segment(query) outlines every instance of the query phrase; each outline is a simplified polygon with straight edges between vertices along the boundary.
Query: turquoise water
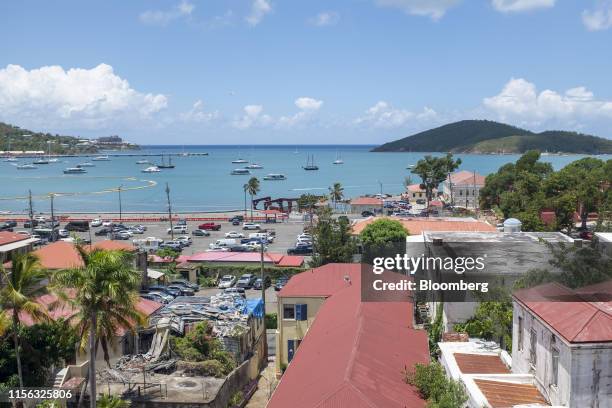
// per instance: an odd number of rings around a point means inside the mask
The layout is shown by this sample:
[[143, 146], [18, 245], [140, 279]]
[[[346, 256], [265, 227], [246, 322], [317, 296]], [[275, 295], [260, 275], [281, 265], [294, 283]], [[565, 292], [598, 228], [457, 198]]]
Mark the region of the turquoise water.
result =
[[[203, 211], [219, 211], [243, 208], [244, 204], [243, 184], [251, 177], [229, 175], [232, 169], [244, 166], [230, 162], [239, 157], [264, 165], [262, 170], [251, 170], [252, 176], [257, 176], [261, 182], [260, 196], [285, 197], [297, 197], [304, 193], [325, 194], [334, 182], [342, 183], [347, 197], [379, 192], [382, 181], [384, 193], [398, 193], [402, 191], [405, 177], [410, 175], [407, 165], [416, 163], [425, 154], [421, 153], [371, 153], [371, 146], [326, 146], [184, 146], [154, 146], [144, 148], [138, 153], [157, 153], [208, 152], [210, 156], [172, 157], [176, 169], [165, 169], [158, 173], [146, 174], [139, 171], [147, 165], [135, 164], [142, 157], [113, 157], [107, 162], [99, 161], [83, 175], [64, 175], [62, 170], [92, 158], [65, 158], [63, 162], [40, 166], [34, 170], [18, 170], [10, 163], [0, 161], [0, 211], [20, 212], [26, 210], [28, 189], [32, 191], [35, 210], [47, 212], [50, 207], [49, 193], [55, 193], [54, 208], [60, 212], [118, 212], [118, 193], [112, 190], [122, 185], [122, 198], [123, 212], [159, 212], [167, 210], [165, 184], [170, 186], [173, 209], [180, 212]], [[464, 161], [460, 169], [473, 170], [485, 175], [495, 171], [503, 164], [516, 161], [518, 155], [467, 155], [456, 155]], [[550, 162], [556, 170], [583, 155], [545, 156], [541, 159]], [[320, 171], [305, 171], [301, 168], [306, 162], [308, 155], [313, 155]], [[286, 181], [263, 181], [263, 176], [269, 173], [281, 173], [287, 176]], [[338, 153], [344, 161], [344, 165], [332, 165]], [[150, 161], [157, 163], [162, 159], [153, 156]], [[612, 156], [600, 156], [607, 160]]]

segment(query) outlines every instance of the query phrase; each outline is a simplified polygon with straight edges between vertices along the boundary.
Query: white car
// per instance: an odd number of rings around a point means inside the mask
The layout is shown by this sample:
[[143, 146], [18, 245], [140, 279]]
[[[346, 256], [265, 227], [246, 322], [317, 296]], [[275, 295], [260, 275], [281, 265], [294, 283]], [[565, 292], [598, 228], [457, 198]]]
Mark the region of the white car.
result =
[[219, 280], [218, 287], [220, 289], [224, 289], [229, 288], [233, 286], [237, 280], [235, 276], [231, 275], [225, 275]]
[[46, 222], [46, 217], [42, 215], [38, 215], [33, 217], [34, 220], [40, 222]]
[[246, 230], [258, 230], [262, 227], [258, 224], [257, 224], [250, 222], [246, 222], [244, 223], [243, 224], [243, 229]]
[[186, 226], [182, 226], [178, 225], [167, 229], [167, 233], [170, 234], [173, 232], [176, 234], [186, 234], [188, 231]]
[[228, 247], [223, 247], [216, 245], [211, 244], [209, 247], [210, 248], [205, 251], [208, 252], [226, 252], [230, 251], [230, 248]]
[[188, 246], [190, 246], [192, 243], [192, 239], [188, 236], [187, 236], [183, 235], [185, 236], [180, 236], [175, 238], [175, 241], [183, 242], [184, 243]]
[[102, 220], [99, 218], [95, 218], [97, 219], [92, 220], [90, 224], [92, 228], [93, 227], [98, 227], [102, 225]]
[[101, 225], [104, 227], [111, 227], [113, 224], [113, 222], [109, 220], [103, 220]]
[[[244, 244], [243, 244], [244, 246], [252, 251], [260, 251], [261, 249], [261, 244], [252, 241]], [[268, 247], [264, 245], [264, 250], [265, 252], [268, 248]]]
[[243, 238], [244, 236], [244, 234], [234, 231], [229, 231], [231, 232], [227, 232], [225, 235], [226, 238]]
[[59, 237], [62, 238], [68, 238], [70, 235], [69, 231], [65, 229], [59, 229], [58, 232]]

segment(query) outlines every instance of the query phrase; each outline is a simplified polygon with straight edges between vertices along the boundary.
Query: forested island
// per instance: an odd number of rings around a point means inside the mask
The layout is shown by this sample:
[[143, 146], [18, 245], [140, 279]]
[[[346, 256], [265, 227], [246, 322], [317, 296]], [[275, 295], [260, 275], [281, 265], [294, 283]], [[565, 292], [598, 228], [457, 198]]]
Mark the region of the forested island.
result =
[[532, 150], [553, 153], [593, 154], [612, 154], [612, 140], [574, 132], [554, 130], [537, 133], [510, 125], [488, 120], [463, 120], [418, 133], [401, 139], [386, 143], [373, 149], [374, 152], [444, 152], [492, 154], [521, 153]]

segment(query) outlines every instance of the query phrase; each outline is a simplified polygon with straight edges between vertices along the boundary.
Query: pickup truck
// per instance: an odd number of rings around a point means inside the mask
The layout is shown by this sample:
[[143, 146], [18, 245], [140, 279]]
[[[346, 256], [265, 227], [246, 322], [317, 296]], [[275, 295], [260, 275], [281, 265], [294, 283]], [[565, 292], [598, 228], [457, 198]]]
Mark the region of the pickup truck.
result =
[[216, 224], [212, 222], [208, 222], [208, 223], [199, 224], [198, 229], [203, 230], [211, 230], [218, 231], [221, 229], [221, 225], [220, 224]]

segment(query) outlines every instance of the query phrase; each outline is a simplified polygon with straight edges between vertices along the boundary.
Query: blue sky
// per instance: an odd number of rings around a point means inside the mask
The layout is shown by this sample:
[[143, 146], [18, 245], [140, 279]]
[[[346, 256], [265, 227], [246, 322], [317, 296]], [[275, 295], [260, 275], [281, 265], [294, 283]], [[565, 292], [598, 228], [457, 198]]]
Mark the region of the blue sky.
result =
[[37, 130], [92, 136], [118, 134], [134, 142], [154, 144], [380, 143], [458, 119], [489, 118], [537, 130], [553, 128], [575, 130], [612, 138], [612, 0], [364, 0], [342, 1], [254, 0], [204, 1], [190, 0], [134, 1], [5, 1], [0, 3], [0, 38], [0, 120]]

